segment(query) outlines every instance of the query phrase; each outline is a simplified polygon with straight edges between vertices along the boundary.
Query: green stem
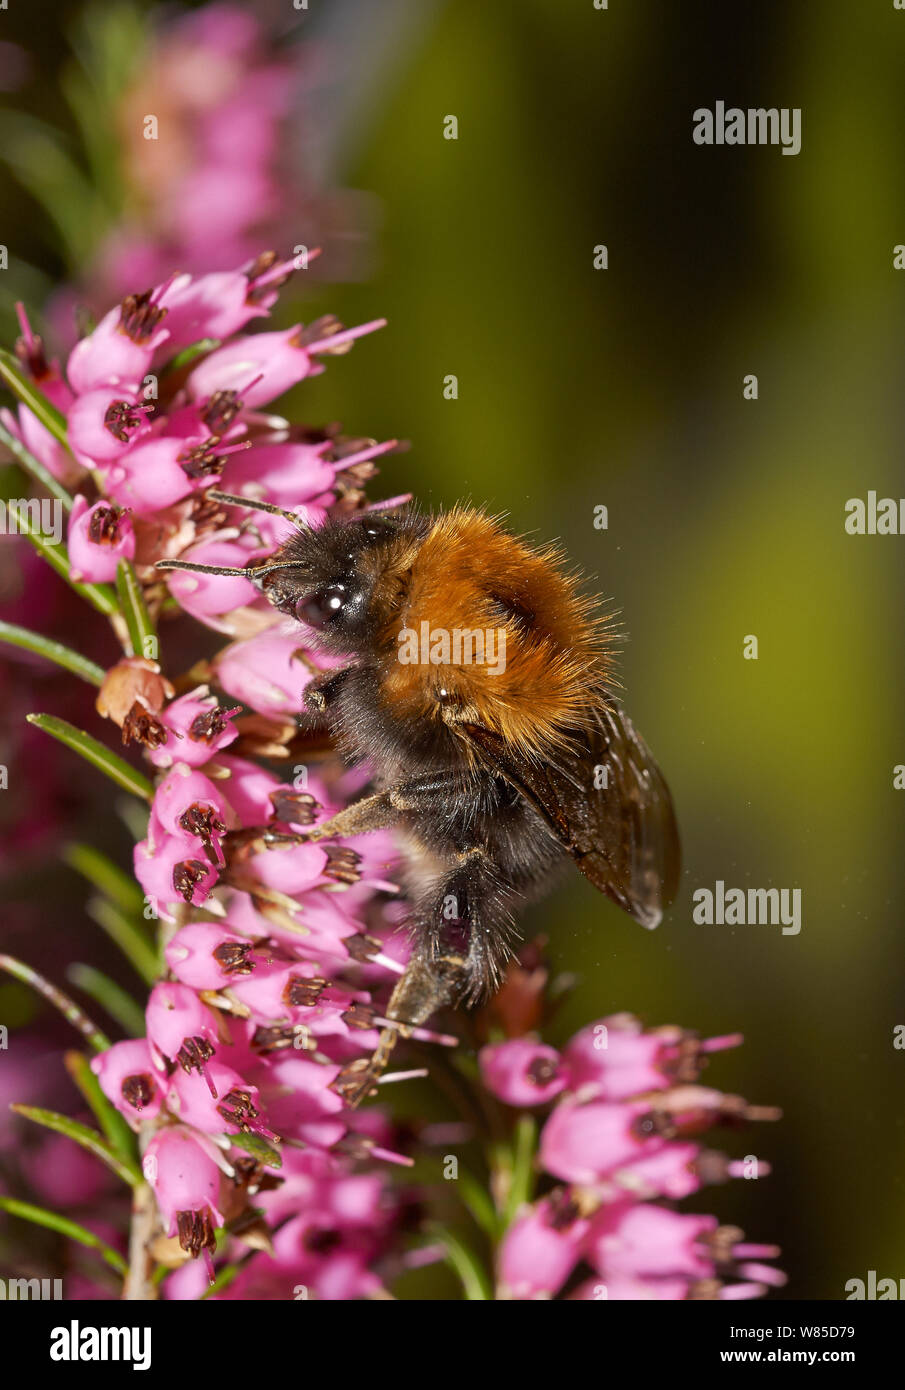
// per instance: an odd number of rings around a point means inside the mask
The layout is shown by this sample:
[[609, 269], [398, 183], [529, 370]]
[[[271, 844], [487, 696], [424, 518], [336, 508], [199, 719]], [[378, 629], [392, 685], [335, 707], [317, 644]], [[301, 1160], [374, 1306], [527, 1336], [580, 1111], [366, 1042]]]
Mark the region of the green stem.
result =
[[8, 388], [35, 416], [59, 443], [68, 448], [68, 442], [66, 421], [63, 415], [28, 377], [23, 373], [15, 355], [0, 348], [0, 377]]
[[478, 1256], [461, 1238], [446, 1230], [435, 1229], [433, 1233], [446, 1249], [446, 1260], [460, 1278], [467, 1301], [482, 1301], [493, 1300], [493, 1286], [487, 1272]]
[[22, 961], [5, 954], [0, 954], [0, 968], [34, 989], [58, 1009], [63, 1015], [82, 1035], [93, 1049], [98, 1052], [106, 1051], [112, 1044], [106, 1036], [71, 998]]
[[133, 655], [157, 661], [157, 636], [146, 606], [142, 589], [132, 565], [123, 559], [118, 566], [116, 589], [129, 634]]
[[144, 1036], [145, 1029], [145, 1015], [139, 1004], [120, 986], [101, 971], [90, 965], [76, 962], [67, 968], [67, 977], [70, 982], [103, 1007], [109, 1016], [117, 1022], [124, 1031], [132, 1037]]

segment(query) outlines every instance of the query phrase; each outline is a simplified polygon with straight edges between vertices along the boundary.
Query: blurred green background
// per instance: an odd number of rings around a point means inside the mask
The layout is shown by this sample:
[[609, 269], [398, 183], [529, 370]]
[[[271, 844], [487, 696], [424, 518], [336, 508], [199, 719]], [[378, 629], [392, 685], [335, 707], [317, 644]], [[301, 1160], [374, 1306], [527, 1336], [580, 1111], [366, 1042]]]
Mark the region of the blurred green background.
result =
[[[714, 1062], [707, 1079], [785, 1112], [780, 1124], [727, 1136], [726, 1148], [770, 1159], [770, 1178], [702, 1194], [696, 1205], [783, 1247], [789, 1298], [841, 1299], [848, 1278], [905, 1276], [903, 1053], [893, 1049], [893, 1027], [905, 1022], [901, 909], [903, 797], [893, 789], [893, 766], [903, 761], [902, 538], [847, 536], [843, 510], [848, 497], [901, 495], [902, 394], [900, 384], [905, 275], [893, 269], [893, 246], [905, 240], [905, 12], [835, 0], [742, 6], [614, 0], [605, 12], [582, 0], [455, 0], [430, 7], [370, 62], [364, 6], [343, 6], [349, 50], [361, 47], [358, 86], [345, 93], [355, 138], [336, 142], [331, 173], [378, 198], [383, 213], [366, 279], [319, 288], [304, 313], [336, 312], [348, 323], [386, 313], [390, 327], [295, 393], [291, 414], [314, 424], [339, 418], [351, 432], [408, 438], [412, 449], [387, 461], [380, 491], [408, 490], [437, 507], [465, 497], [508, 512], [516, 528], [556, 537], [621, 609], [628, 636], [622, 666], [626, 703], [663, 765], [676, 797], [684, 846], [683, 889], [660, 930], [645, 934], [577, 877], [529, 916], [528, 927], [548, 934], [554, 963], [579, 981], [558, 1019], [559, 1042], [588, 1020], [619, 1009], [713, 1033], [743, 1031], [746, 1047]], [[72, 4], [36, 0], [1, 15], [3, 34], [33, 54], [32, 80], [15, 101], [65, 120], [56, 86]], [[789, 159], [777, 147], [699, 148], [691, 140], [693, 109], [726, 104], [802, 108], [802, 153]], [[694, 926], [691, 893], [720, 879], [730, 886], [801, 888], [804, 927], [796, 938], [770, 926]], [[37, 205], [4, 178], [2, 241], [53, 277], [62, 267]], [[310, 0], [310, 24], [328, 23], [329, 0]], [[758, 374], [759, 400], [742, 399], [744, 374]], [[759, 637], [759, 660], [742, 659], [746, 635]], [[594, 505], [609, 507], [609, 530], [594, 529]], [[609, 269], [593, 269], [595, 245], [608, 246]], [[446, 115], [458, 117], [458, 141], [442, 138]], [[443, 399], [446, 375], [458, 376], [458, 400]]]

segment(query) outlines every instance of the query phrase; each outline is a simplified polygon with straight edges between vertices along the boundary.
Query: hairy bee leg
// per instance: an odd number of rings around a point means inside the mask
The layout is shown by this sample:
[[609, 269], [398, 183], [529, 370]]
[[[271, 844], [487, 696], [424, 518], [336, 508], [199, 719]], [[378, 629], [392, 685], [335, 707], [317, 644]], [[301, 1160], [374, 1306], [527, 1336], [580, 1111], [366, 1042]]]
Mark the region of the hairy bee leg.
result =
[[355, 803], [306, 833], [306, 840], [315, 841], [334, 836], [350, 836], [384, 828], [397, 820], [403, 813], [434, 809], [446, 802], [459, 783], [449, 774], [428, 774]]
[[332, 1088], [345, 1099], [349, 1108], [356, 1108], [365, 1098], [376, 1093], [378, 1082], [388, 1063], [397, 1041], [408, 1037], [411, 1030], [428, 1019], [437, 1009], [454, 1001], [461, 989], [466, 963], [463, 957], [451, 956], [439, 961], [428, 961], [415, 954], [391, 995], [386, 1014], [399, 1027], [382, 1029], [377, 1047], [369, 1059], [359, 1059], [345, 1067], [332, 1084]]
[[305, 832], [305, 839], [309, 842], [315, 842], [326, 838], [352, 836], [384, 828], [398, 818], [399, 813], [392, 803], [388, 793], [378, 793], [351, 805], [319, 825], [313, 827]]

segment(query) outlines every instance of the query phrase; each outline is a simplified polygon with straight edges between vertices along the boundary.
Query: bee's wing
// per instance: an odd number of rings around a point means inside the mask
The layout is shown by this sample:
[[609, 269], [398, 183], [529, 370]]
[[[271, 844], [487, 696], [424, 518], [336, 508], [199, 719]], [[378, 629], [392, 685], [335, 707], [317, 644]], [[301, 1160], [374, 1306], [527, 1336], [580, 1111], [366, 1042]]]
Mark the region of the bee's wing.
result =
[[601, 705], [598, 724], [582, 743], [543, 767], [515, 753], [499, 736], [478, 725], [457, 726], [485, 765], [500, 773], [538, 809], [589, 880], [646, 928], [656, 927], [677, 891], [680, 865], [680, 846], [674, 811], [668, 787], [650, 751], [623, 711], [616, 704]]

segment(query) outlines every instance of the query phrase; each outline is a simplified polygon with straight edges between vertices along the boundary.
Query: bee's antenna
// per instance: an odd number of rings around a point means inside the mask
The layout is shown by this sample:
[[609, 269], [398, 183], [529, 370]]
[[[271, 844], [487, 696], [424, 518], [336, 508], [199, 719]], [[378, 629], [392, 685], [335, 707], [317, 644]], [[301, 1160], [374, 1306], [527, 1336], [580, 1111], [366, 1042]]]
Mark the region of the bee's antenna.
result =
[[255, 567], [245, 567], [239, 568], [211, 566], [195, 562], [179, 560], [162, 560], [155, 563], [155, 569], [168, 570], [177, 570], [221, 576], [243, 577], [256, 586], [264, 577], [277, 570], [289, 568], [305, 568], [301, 561], [286, 561]]
[[216, 567], [188, 561], [174, 560], [162, 560], [155, 563], [155, 569], [170, 570], [180, 570], [217, 575], [250, 577], [248, 570], [244, 568]]
[[209, 489], [206, 495], [214, 501], [253, 510], [257, 510], [280, 516], [292, 522], [300, 529], [305, 529], [304, 524], [296, 514], [271, 503], [255, 499], [227, 494], [214, 489]]

